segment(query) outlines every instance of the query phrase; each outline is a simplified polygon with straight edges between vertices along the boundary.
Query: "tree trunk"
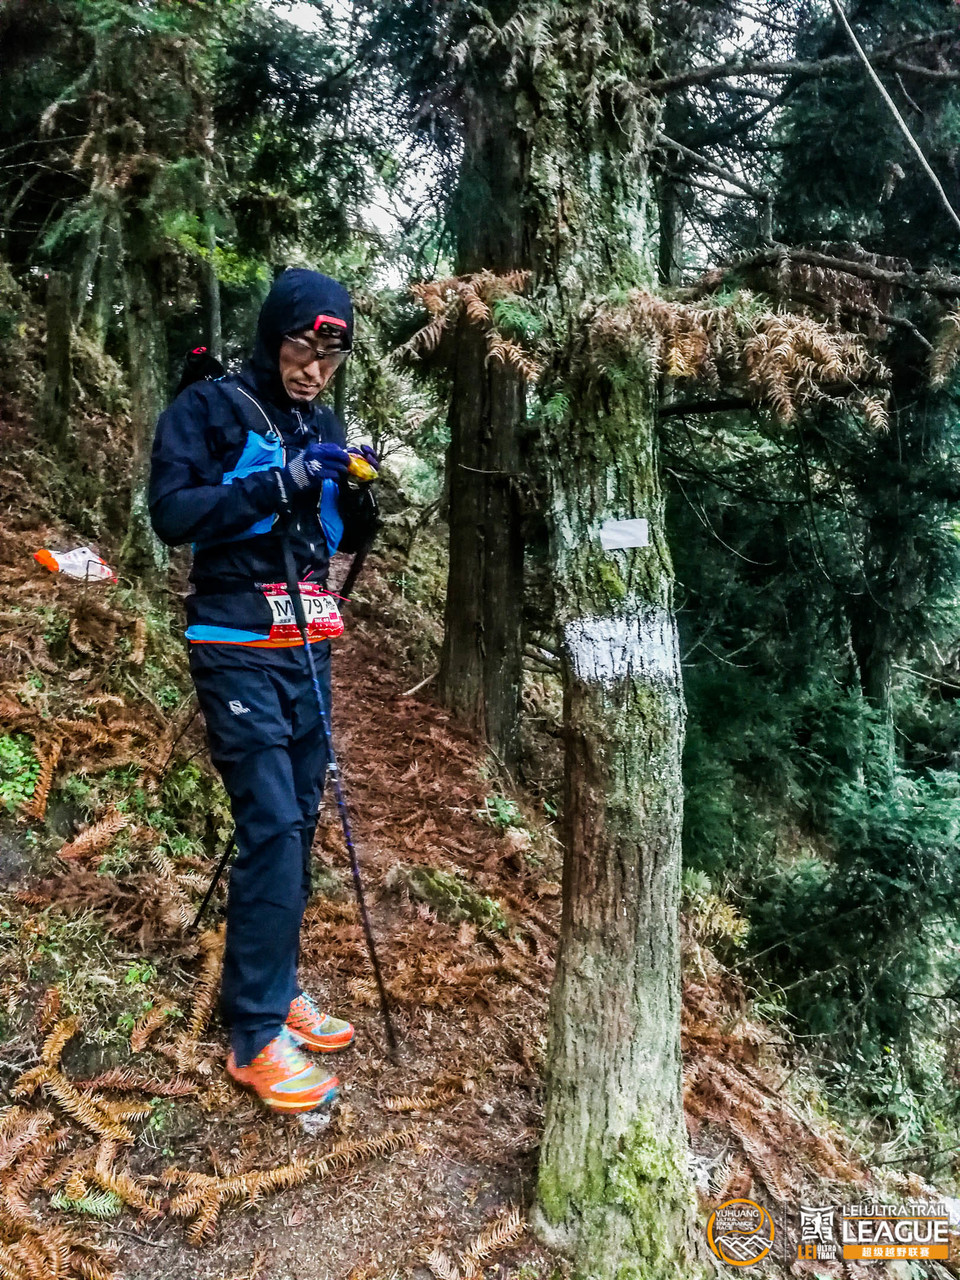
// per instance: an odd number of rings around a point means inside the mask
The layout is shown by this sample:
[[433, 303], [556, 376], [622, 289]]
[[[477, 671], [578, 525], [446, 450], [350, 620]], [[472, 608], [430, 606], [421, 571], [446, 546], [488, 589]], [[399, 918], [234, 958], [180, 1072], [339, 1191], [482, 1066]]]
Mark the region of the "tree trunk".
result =
[[[440, 699], [486, 738], [497, 758], [510, 769], [516, 764], [522, 668], [522, 602], [524, 554], [519, 478], [521, 467], [520, 432], [524, 417], [524, 385], [518, 372], [496, 361], [488, 362], [484, 334], [464, 319], [458, 332], [450, 414], [449, 489], [449, 567], [439, 685]], [[495, 88], [487, 99], [476, 99], [469, 111], [465, 151], [454, 211], [459, 229], [457, 273], [513, 270], [522, 266], [522, 226], [519, 201], [521, 174], [520, 138], [510, 102]]]
[[[542, 111], [532, 168], [552, 182], [554, 214], [545, 203], [540, 242], [556, 286], [554, 332], [569, 335], [540, 389], [542, 446], [549, 497], [548, 514], [564, 680], [565, 777], [563, 911], [556, 977], [551, 995], [544, 1134], [540, 1154], [535, 1222], [544, 1238], [571, 1253], [577, 1278], [596, 1280], [692, 1280], [702, 1274], [703, 1243], [686, 1166], [687, 1143], [681, 1104], [679, 915], [684, 711], [677, 630], [672, 610], [672, 572], [655, 451], [656, 375], [640, 346], [632, 354], [603, 345], [591, 325], [627, 288], [650, 285], [655, 275], [654, 209], [647, 162], [657, 122], [652, 110], [625, 124], [618, 100], [603, 101], [593, 55], [564, 67], [564, 96]], [[616, 49], [618, 71], [629, 85], [647, 74], [654, 58], [650, 16], [645, 4], [605, 2], [568, 6], [558, 48]], [[605, 552], [598, 536], [605, 520], [642, 518], [649, 522], [649, 545]]]
[[206, 308], [207, 345], [210, 355], [215, 359], [221, 362], [223, 357], [221, 296], [215, 261], [216, 239], [216, 231], [212, 219], [208, 218], [206, 229], [207, 247], [209, 256], [204, 265], [204, 289]]
[[[617, 392], [585, 379], [570, 397], [578, 411], [548, 438], [557, 590], [562, 606], [565, 766], [563, 914], [557, 972], [551, 1000], [546, 1115], [539, 1174], [539, 1217], [547, 1238], [572, 1250], [578, 1276], [656, 1279], [695, 1275], [689, 1247], [694, 1211], [686, 1174], [686, 1137], [682, 1121], [679, 1041], [680, 989], [678, 925], [682, 804], [681, 759], [684, 713], [677, 631], [671, 608], [672, 571], [663, 533], [663, 509], [654, 454], [654, 392], [649, 380], [639, 378]], [[603, 519], [645, 515], [652, 529], [650, 547], [604, 554], [596, 534]]]
[[114, 317], [114, 307], [118, 299], [121, 250], [120, 222], [119, 215], [114, 213], [109, 216], [104, 224], [99, 259], [96, 265], [93, 282], [93, 294], [89, 326], [92, 335], [101, 347], [105, 346]]
[[48, 441], [58, 449], [68, 447], [71, 441], [69, 415], [72, 397], [72, 376], [71, 357], [72, 335], [72, 316], [70, 282], [66, 273], [53, 271], [48, 275], [46, 295], [46, 350], [45, 373], [41, 414], [44, 433]]
[[78, 329], [82, 322], [101, 249], [104, 225], [104, 217], [99, 215], [86, 233], [83, 252], [79, 257], [75, 268], [72, 311], [75, 323]]
[[658, 250], [659, 279], [662, 284], [673, 286], [680, 283], [683, 259], [683, 241], [682, 236], [683, 224], [677, 183], [668, 175], [662, 175], [658, 184], [659, 233]]
[[124, 570], [152, 582], [158, 580], [167, 564], [166, 550], [155, 536], [150, 522], [147, 493], [152, 442], [157, 419], [164, 405], [167, 364], [166, 339], [156, 291], [147, 268], [131, 247], [136, 241], [127, 239], [121, 265], [125, 325], [128, 344], [128, 363], [131, 392], [132, 448], [130, 512], [127, 531], [120, 555]]

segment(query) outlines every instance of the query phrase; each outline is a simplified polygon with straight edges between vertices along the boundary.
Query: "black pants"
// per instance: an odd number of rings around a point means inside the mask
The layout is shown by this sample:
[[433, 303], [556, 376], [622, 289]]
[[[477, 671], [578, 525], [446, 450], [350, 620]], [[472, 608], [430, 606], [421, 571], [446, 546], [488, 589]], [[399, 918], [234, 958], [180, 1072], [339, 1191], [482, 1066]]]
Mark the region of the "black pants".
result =
[[[229, 794], [236, 831], [237, 856], [230, 876], [225, 953], [220, 1003], [238, 1065], [246, 1065], [283, 1027], [291, 1002], [300, 991], [297, 976], [301, 920], [310, 893], [312, 844], [328, 759], [321, 719], [302, 648], [252, 650], [241, 645], [193, 644], [190, 653], [191, 672], [206, 722], [211, 755]], [[330, 707], [330, 644], [323, 642], [312, 645], [327, 715]]]

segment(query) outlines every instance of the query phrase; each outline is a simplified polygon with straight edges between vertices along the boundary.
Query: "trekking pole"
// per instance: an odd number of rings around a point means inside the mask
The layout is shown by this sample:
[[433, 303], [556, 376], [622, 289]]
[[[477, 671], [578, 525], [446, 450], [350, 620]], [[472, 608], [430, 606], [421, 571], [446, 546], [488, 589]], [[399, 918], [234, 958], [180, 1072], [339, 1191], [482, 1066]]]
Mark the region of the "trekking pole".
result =
[[374, 972], [391, 1060], [398, 1063], [398, 1047], [390, 1010], [389, 1001], [378, 958], [364, 895], [358, 860], [353, 841], [350, 820], [333, 742], [331, 727], [322, 697], [316, 665], [309, 641], [307, 622], [294, 561], [287, 534], [281, 534], [287, 585], [294, 611], [297, 627], [302, 639], [305, 656], [318, 707], [328, 758], [328, 770], [332, 775], [335, 795], [345, 841], [350, 859], [353, 881], [368, 951]]
[[195, 933], [222, 875], [228, 861], [235, 848], [235, 838], [231, 837], [228, 843], [193, 922], [188, 929], [188, 933]]

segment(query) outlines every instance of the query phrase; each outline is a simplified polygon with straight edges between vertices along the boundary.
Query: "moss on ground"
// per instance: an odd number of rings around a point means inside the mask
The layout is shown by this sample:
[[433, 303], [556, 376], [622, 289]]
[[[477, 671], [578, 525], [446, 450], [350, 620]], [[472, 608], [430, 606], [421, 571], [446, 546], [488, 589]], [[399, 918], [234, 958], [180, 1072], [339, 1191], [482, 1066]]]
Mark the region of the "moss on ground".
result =
[[398, 864], [389, 871], [385, 884], [392, 891], [406, 891], [412, 899], [425, 903], [433, 909], [441, 920], [453, 924], [469, 920], [480, 928], [503, 933], [507, 930], [507, 922], [500, 904], [493, 899], [481, 894], [460, 877], [452, 873], [426, 867]]

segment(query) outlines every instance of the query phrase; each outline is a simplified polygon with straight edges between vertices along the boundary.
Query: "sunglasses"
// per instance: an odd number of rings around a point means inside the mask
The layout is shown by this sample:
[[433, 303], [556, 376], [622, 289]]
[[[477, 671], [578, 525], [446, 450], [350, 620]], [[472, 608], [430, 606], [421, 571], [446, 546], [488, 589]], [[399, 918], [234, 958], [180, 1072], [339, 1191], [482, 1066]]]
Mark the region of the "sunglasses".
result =
[[[345, 350], [332, 347], [324, 349], [304, 338], [292, 335], [285, 335], [283, 340], [287, 347], [291, 356], [299, 365], [306, 366], [315, 361], [332, 365], [334, 369], [339, 368], [349, 354], [349, 349]], [[343, 335], [336, 333], [338, 337]]]

